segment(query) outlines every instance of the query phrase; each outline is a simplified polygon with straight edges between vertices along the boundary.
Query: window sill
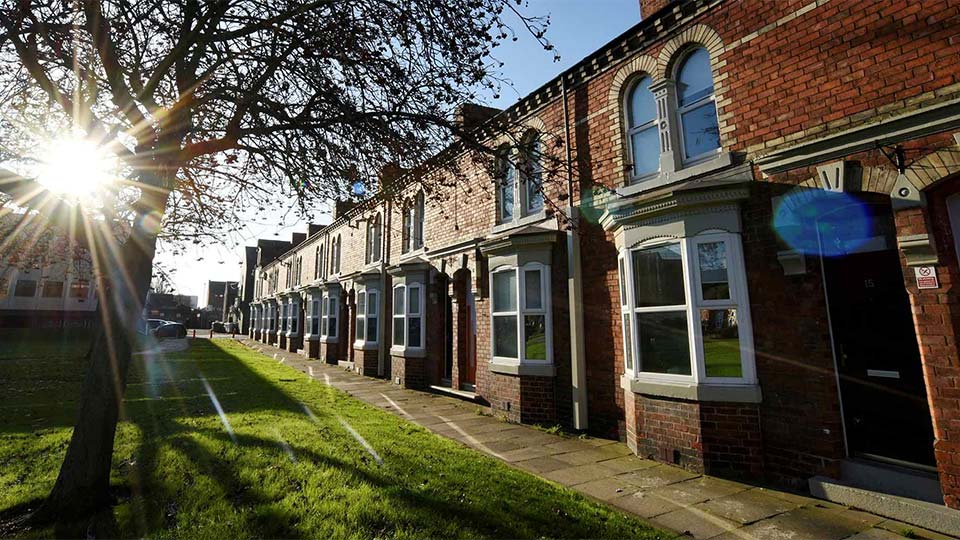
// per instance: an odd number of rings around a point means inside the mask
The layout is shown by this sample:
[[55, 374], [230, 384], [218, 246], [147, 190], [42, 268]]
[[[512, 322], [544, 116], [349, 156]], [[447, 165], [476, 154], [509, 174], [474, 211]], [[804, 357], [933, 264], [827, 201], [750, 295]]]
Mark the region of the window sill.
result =
[[338, 343], [339, 341], [338, 337], [336, 336], [323, 336], [321, 335], [317, 337], [319, 337], [319, 341], [323, 343]]
[[392, 347], [391, 346], [390, 353], [393, 356], [412, 358], [423, 358], [426, 356], [426, 352], [424, 348]]
[[497, 360], [489, 362], [491, 372], [509, 375], [522, 376], [554, 377], [556, 374], [556, 369], [554, 365], [550, 363], [512, 363]]
[[407, 252], [400, 254], [399, 261], [401, 262], [419, 257], [425, 255], [426, 251], [426, 247], [420, 247], [420, 248]]
[[492, 233], [496, 234], [523, 226], [529, 225], [541, 222], [547, 219], [546, 209], [544, 209], [535, 214], [532, 214], [515, 219], [511, 221], [499, 224], [493, 227]]
[[706, 161], [692, 163], [677, 171], [662, 171], [658, 174], [637, 178], [638, 183], [622, 187], [617, 190], [618, 195], [626, 197], [685, 180], [733, 165], [733, 159], [732, 153], [724, 152]]
[[372, 342], [359, 341], [355, 341], [352, 347], [356, 350], [365, 350], [363, 351], [378, 350], [378, 343]]
[[700, 384], [692, 382], [669, 382], [632, 379], [625, 375], [621, 379], [621, 387], [636, 394], [641, 394], [654, 396], [705, 402], [762, 403], [762, 396], [760, 386], [756, 384], [748, 385], [734, 385]]
[[321, 336], [314, 334], [312, 334], [308, 333], [304, 335], [304, 340], [309, 341], [319, 341], [321, 340]]

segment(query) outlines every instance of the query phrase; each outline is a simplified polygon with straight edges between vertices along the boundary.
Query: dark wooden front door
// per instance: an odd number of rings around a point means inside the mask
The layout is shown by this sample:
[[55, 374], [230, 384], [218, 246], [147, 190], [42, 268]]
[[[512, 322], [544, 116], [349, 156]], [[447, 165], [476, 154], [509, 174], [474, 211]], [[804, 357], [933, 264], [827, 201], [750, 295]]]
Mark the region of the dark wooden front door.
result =
[[870, 205], [866, 216], [872, 221], [861, 239], [843, 236], [855, 228], [843, 223], [828, 223], [820, 228], [824, 245], [845, 246], [843, 251], [823, 258], [848, 447], [851, 454], [864, 457], [883, 458], [927, 466], [934, 465], [933, 432], [916, 335], [895, 239], [892, 214], [888, 205]]

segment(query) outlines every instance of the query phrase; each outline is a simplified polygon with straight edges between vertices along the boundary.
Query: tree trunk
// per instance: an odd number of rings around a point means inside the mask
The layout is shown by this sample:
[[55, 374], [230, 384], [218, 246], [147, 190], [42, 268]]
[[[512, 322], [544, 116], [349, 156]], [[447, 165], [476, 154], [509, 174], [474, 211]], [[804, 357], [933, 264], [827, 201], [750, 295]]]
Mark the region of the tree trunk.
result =
[[[136, 322], [140, 318], [151, 278], [159, 222], [166, 206], [168, 192], [159, 188], [144, 188], [136, 213], [137, 217], [129, 236], [122, 246], [118, 246], [109, 233], [93, 233], [90, 243], [97, 283], [100, 323], [90, 354], [89, 363], [82, 387], [78, 415], [70, 443], [56, 482], [46, 501], [33, 517], [34, 522], [65, 522], [92, 515], [111, 503], [109, 484], [117, 423], [122, 414], [123, 399], [133, 346], [136, 341]], [[146, 185], [163, 185], [154, 178]], [[90, 224], [90, 229], [97, 229], [97, 224]]]

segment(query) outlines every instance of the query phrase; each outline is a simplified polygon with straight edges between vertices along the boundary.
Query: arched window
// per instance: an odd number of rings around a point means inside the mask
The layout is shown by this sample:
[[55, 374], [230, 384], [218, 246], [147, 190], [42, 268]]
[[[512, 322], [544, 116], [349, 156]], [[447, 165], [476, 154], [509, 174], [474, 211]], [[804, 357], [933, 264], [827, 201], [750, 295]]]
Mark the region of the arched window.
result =
[[422, 190], [417, 195], [414, 202], [414, 217], [415, 215], [413, 231], [413, 249], [419, 249], [423, 247], [424, 243], [424, 230], [425, 208], [425, 196]]
[[331, 268], [330, 272], [335, 275], [340, 272], [341, 237], [339, 233], [333, 241], [331, 247]]
[[689, 52], [682, 62], [677, 72], [677, 85], [678, 113], [681, 126], [681, 135], [684, 162], [696, 161], [714, 155], [720, 148], [719, 130], [709, 53], [705, 48], [699, 47]]
[[498, 206], [498, 223], [505, 223], [513, 221], [515, 213], [515, 194], [516, 170], [511, 150], [509, 145], [504, 145], [499, 149], [497, 158]]
[[627, 95], [626, 105], [627, 117], [627, 134], [630, 157], [633, 163], [631, 179], [635, 180], [659, 171], [660, 165], [660, 147], [658, 135], [656, 103], [650, 87], [652, 81], [649, 76], [644, 76], [633, 85]]
[[524, 203], [523, 207], [525, 215], [535, 214], [543, 209], [544, 199], [542, 188], [543, 178], [543, 165], [542, 161], [543, 145], [539, 134], [534, 131], [530, 131], [525, 136], [522, 143], [521, 152], [522, 192], [524, 196]]
[[368, 264], [379, 262], [381, 258], [381, 245], [382, 223], [382, 216], [378, 213], [374, 218], [368, 222], [367, 231], [367, 239], [366, 262]]

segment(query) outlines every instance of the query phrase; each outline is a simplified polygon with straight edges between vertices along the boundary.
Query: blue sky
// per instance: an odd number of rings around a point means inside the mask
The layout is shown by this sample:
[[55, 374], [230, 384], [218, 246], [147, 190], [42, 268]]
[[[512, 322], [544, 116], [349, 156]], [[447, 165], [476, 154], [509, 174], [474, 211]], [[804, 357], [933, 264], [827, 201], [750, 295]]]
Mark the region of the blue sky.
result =
[[[561, 56], [560, 62], [553, 62], [553, 52], [544, 51], [532, 36], [517, 28], [517, 42], [507, 41], [495, 50], [497, 59], [505, 63], [501, 71], [513, 86], [502, 88], [499, 99], [490, 98], [489, 104], [501, 108], [508, 107], [632, 26], [639, 21], [639, 0], [529, 0], [523, 12], [534, 14], [551, 14], [551, 23], [547, 35]], [[175, 268], [174, 285], [179, 293], [199, 296], [201, 305], [205, 305], [205, 285], [208, 280], [240, 280], [240, 263], [244, 245], [254, 245], [257, 238], [271, 238], [288, 239], [293, 231], [306, 231], [306, 223], [284, 222], [277, 216], [277, 223], [271, 226], [251, 225], [233, 240], [238, 244], [215, 244], [192, 249], [177, 257], [168, 252], [158, 252], [158, 261], [170, 268]]]

